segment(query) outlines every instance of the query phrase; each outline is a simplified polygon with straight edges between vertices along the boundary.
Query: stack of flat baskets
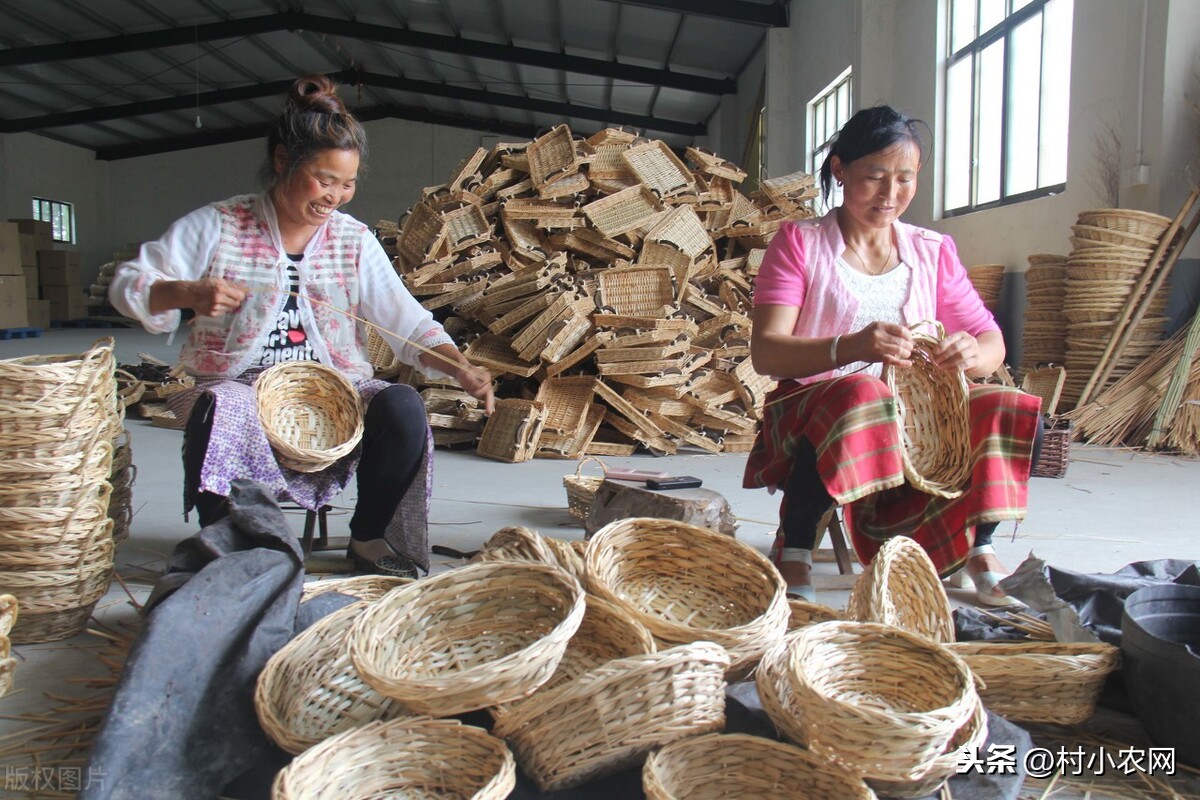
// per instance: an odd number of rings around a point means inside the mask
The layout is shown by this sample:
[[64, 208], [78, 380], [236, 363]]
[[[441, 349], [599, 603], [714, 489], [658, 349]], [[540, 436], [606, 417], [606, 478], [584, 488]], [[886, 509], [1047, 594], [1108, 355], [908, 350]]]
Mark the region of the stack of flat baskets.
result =
[[1022, 334], [1022, 373], [1043, 365], [1064, 363], [1066, 355], [1066, 318], [1063, 313], [1066, 286], [1067, 256], [1051, 254], [1033, 254], [1028, 257], [1029, 267], [1025, 274], [1026, 282], [1026, 304]]
[[987, 308], [995, 314], [998, 307], [1001, 296], [1004, 274], [1007, 267], [1003, 264], [982, 264], [969, 267], [967, 271], [969, 279]]
[[262, 372], [255, 383], [259, 418], [280, 465], [298, 472], [319, 472], [351, 453], [361, 440], [363, 429], [363, 414], [360, 396], [351, 382], [338, 371], [316, 362], [299, 361], [278, 364]]
[[113, 569], [113, 522], [109, 517], [114, 441], [121, 431], [122, 414], [118, 404], [112, 339], [105, 339], [81, 355], [38, 355], [0, 361], [0, 582], [20, 603], [21, 615], [12, 631], [11, 640], [19, 643], [42, 642], [68, 638], [82, 631], [95, 605], [109, 587]]

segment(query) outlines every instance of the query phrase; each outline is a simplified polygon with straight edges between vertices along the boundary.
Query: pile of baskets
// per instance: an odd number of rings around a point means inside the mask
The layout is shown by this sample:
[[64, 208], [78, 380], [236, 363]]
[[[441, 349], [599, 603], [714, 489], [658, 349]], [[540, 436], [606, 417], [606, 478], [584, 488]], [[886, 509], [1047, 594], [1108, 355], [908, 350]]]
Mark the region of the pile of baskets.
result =
[[1062, 314], [1066, 288], [1067, 255], [1035, 254], [1028, 257], [1029, 267], [1025, 274], [1026, 282], [1026, 303], [1022, 336], [1022, 372], [1027, 372], [1041, 365], [1064, 363], [1066, 355], [1066, 317]]
[[109, 518], [114, 442], [121, 432], [122, 414], [118, 401], [112, 340], [106, 338], [81, 355], [38, 355], [0, 361], [0, 582], [20, 603], [21, 613], [10, 638], [17, 643], [53, 641], [81, 632], [95, 605], [109, 588], [113, 567], [113, 520]]
[[984, 264], [969, 266], [967, 270], [969, 279], [986, 307], [993, 313], [997, 311], [1001, 296], [1004, 276], [1006, 269], [1005, 264]]

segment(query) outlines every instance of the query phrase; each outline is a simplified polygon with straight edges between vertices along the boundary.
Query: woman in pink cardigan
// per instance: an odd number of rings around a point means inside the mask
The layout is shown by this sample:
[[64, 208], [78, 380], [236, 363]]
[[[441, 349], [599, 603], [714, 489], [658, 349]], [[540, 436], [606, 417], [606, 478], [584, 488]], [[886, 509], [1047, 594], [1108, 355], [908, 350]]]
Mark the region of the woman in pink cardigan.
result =
[[898, 221], [914, 196], [923, 153], [918, 124], [887, 105], [859, 111], [843, 126], [821, 170], [821, 186], [828, 199], [834, 180], [843, 190], [842, 204], [820, 219], [784, 224], [771, 243], [756, 280], [752, 356], [755, 369], [780, 381], [766, 405], [764, 423], [745, 470], [745, 487], [782, 487], [780, 569], [791, 593], [812, 600], [811, 561], [819, 519], [835, 504], [842, 505], [858, 558], [867, 564], [888, 537], [904, 534], [921, 543], [942, 575], [959, 572], [973, 580], [979, 602], [997, 606], [1013, 602], [996, 584], [1006, 574], [990, 543], [999, 521], [1023, 519], [1035, 443], [1040, 429], [1037, 398], [994, 385], [972, 386], [970, 400], [973, 466], [967, 491], [953, 501], [926, 494], [905, 483], [894, 399], [880, 377], [884, 365], [909, 368], [913, 342], [909, 326], [928, 320], [940, 320], [947, 333], [934, 355], [938, 366], [982, 379], [1001, 365], [1006, 352], [999, 327], [971, 285], [950, 237]]

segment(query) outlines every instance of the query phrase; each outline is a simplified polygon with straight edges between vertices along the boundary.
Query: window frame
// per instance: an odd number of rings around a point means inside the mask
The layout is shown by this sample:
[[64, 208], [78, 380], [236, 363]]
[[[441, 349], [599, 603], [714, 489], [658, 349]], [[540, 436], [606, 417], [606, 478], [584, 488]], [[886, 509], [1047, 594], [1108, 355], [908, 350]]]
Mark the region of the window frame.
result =
[[[954, 0], [947, 2], [946, 46], [947, 55], [943, 73], [948, 76], [952, 67], [965, 59], [973, 59], [971, 74], [971, 99], [969, 140], [970, 156], [966, 205], [953, 208], [943, 207], [942, 218], [949, 218], [1060, 194], [1066, 190], [1066, 181], [1015, 193], [1007, 193], [1009, 146], [1008, 125], [1011, 101], [1010, 94], [1012, 74], [1012, 37], [1015, 30], [1036, 16], [1042, 17], [1042, 46], [1040, 50], [1038, 106], [1039, 124], [1043, 116], [1042, 98], [1045, 75], [1045, 8], [1052, 0], [1025, 0], [1025, 4], [1016, 10], [1009, 12], [1014, 0], [1005, 0], [1006, 17], [955, 51], [950, 53], [954, 32]], [[977, 60], [982, 52], [1000, 40], [1004, 41], [1000, 118], [999, 175], [999, 198], [981, 203], [977, 202], [979, 165], [978, 119], [979, 115], [980, 71]], [[948, 108], [943, 118], [943, 150], [948, 142], [951, 115]], [[942, 189], [943, 197], [949, 193], [947, 184], [952, 165], [945, 163]], [[1035, 174], [1040, 174], [1043, 151], [1039, 140]], [[971, 0], [975, 5], [975, 24], [978, 25], [982, 0]]]
[[[846, 67], [838, 76], [808, 102], [806, 108], [806, 127], [807, 147], [805, 156], [809, 173], [819, 178], [821, 163], [817, 163], [818, 156], [827, 153], [835, 137], [854, 112], [854, 96], [853, 69], [852, 65]], [[818, 142], [816, 134], [817, 118], [817, 106], [823, 107], [829, 103], [834, 103], [834, 124], [828, 134], [822, 141]], [[835, 185], [832, 190], [829, 207], [825, 208], [825, 200], [819, 195], [814, 203], [819, 213], [824, 213], [838, 205], [841, 199], [841, 190]], [[845, 119], [839, 119], [841, 111], [837, 106], [838, 92], [843, 85], [847, 88], [848, 99]]]
[[[40, 221], [45, 221], [51, 224], [52, 241], [73, 245], [77, 243], [75, 214], [73, 204], [69, 202], [34, 196], [32, 200], [33, 218]], [[60, 219], [65, 215], [68, 231], [66, 236], [60, 236], [59, 232], [54, 228], [54, 213], [57, 207], [60, 211]]]

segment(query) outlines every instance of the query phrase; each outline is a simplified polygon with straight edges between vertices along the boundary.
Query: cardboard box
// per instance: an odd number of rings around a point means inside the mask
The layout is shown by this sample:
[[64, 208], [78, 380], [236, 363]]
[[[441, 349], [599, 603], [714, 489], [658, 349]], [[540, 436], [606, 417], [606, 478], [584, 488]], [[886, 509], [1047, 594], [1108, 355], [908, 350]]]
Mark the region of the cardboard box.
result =
[[76, 287], [72, 287], [42, 284], [42, 298], [50, 302], [50, 313], [52, 321], [68, 321], [87, 317], [86, 296]]
[[0, 223], [0, 275], [23, 275], [21, 268], [21, 241], [18, 227], [12, 223]]
[[14, 276], [2, 275], [0, 279], [0, 329], [24, 328], [28, 326], [24, 276]]
[[28, 327], [42, 329], [46, 329], [50, 328], [51, 322], [51, 306], [50, 301], [42, 299], [35, 299], [33, 300], [27, 300], [27, 309]]
[[37, 237], [32, 234], [18, 234], [20, 245], [20, 255], [22, 265], [26, 267], [37, 267]]
[[61, 286], [77, 288], [81, 288], [80, 271], [80, 253], [73, 251], [38, 250], [38, 266], [42, 286]]
[[39, 291], [40, 285], [38, 266], [23, 266], [23, 277], [25, 278], [26, 290], [26, 298], [35, 300], [39, 299], [40, 295]]
[[17, 224], [20, 233], [34, 236], [36, 245], [35, 250], [49, 250], [53, 248], [53, 231], [51, 223], [47, 221], [36, 220], [31, 218], [13, 218], [8, 221]]

